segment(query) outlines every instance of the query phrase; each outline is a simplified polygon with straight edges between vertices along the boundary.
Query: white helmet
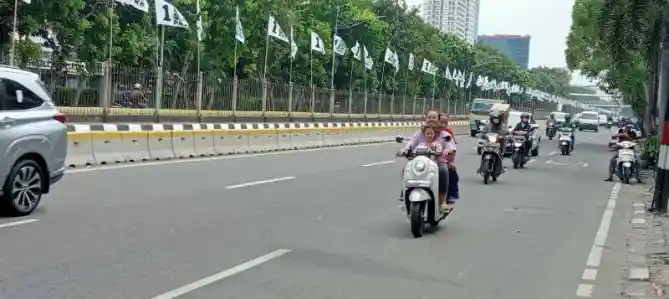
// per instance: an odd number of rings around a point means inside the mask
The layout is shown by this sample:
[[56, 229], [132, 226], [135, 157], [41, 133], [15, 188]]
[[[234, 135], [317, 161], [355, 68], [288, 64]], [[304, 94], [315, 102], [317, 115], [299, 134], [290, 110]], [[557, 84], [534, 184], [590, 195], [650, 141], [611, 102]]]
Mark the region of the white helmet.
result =
[[134, 88], [137, 89], [141, 89], [141, 84], [137, 83], [135, 85], [134, 83]]

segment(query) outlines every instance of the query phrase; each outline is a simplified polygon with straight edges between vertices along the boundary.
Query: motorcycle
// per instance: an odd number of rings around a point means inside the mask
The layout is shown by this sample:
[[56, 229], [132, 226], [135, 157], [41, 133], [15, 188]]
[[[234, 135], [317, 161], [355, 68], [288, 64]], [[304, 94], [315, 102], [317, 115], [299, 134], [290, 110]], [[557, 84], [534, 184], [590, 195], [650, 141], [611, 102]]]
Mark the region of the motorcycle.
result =
[[410, 222], [412, 235], [416, 238], [420, 238], [425, 230], [426, 224], [436, 227], [449, 214], [443, 214], [439, 213], [438, 199], [439, 189], [439, 171], [438, 166], [434, 159], [437, 155], [442, 154], [420, 145], [413, 153], [405, 155], [410, 161], [404, 166], [403, 177], [404, 209]]
[[483, 147], [480, 164], [479, 173], [483, 176], [484, 184], [488, 184], [490, 180], [497, 181], [497, 178], [502, 174], [502, 169], [498, 169], [498, 164], [501, 165], [500, 145], [498, 141], [498, 134], [493, 133], [489, 133], [485, 135], [486, 141]]
[[528, 133], [524, 131], [512, 131], [512, 137], [513, 147], [512, 160], [514, 169], [523, 168], [527, 161], [529, 156], [526, 150], [527, 146], [526, 143], [528, 139]]
[[624, 141], [617, 144], [619, 149], [618, 150], [618, 155], [616, 171], [617, 175], [621, 181], [625, 184], [630, 184], [630, 180], [633, 175], [635, 175], [638, 170], [636, 167], [637, 163], [635, 152], [636, 143], [628, 141]]
[[556, 127], [554, 122], [549, 122], [547, 123], [546, 134], [549, 139], [549, 140], [553, 140], [556, 134]]
[[607, 129], [611, 129], [613, 125], [613, 122], [609, 120], [608, 122], [607, 120], [606, 127]]
[[559, 133], [559, 147], [562, 155], [569, 155], [570, 153], [573, 149], [573, 135], [574, 133], [572, 128], [561, 128]]

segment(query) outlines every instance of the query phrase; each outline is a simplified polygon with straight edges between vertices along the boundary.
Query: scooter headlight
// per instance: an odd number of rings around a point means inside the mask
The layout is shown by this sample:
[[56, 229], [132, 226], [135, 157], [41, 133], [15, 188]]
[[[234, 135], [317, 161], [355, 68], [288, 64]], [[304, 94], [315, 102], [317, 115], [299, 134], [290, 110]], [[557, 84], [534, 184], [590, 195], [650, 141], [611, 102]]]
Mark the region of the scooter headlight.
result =
[[412, 170], [414, 173], [414, 174], [418, 176], [424, 174], [427, 169], [427, 163], [424, 161], [415, 161], [412, 165]]

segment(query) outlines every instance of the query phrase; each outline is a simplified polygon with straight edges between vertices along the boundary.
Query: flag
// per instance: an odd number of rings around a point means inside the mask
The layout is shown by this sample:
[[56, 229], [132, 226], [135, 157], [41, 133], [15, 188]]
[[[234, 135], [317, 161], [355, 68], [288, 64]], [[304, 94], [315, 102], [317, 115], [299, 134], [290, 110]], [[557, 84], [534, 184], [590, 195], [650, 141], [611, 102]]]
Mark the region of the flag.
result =
[[196, 3], [196, 9], [198, 16], [198, 18], [196, 22], [197, 35], [198, 41], [202, 41], [203, 39], [203, 26], [201, 13], [200, 4], [200, 0], [197, 0]]
[[25, 4], [30, 4], [31, 2], [31, 0], [23, 0], [23, 2], [27, 3]]
[[363, 45], [363, 49], [365, 68], [368, 70], [372, 70], [373, 65], [373, 61], [368, 52], [365, 45], [364, 47]]
[[470, 88], [472, 86], [473, 76], [473, 71], [472, 74], [471, 72], [468, 80], [466, 84], [466, 88]]
[[444, 75], [444, 78], [450, 81], [453, 81], [454, 79], [453, 75], [452, 75], [450, 70], [449, 67], [446, 67]]
[[398, 66], [399, 62], [396, 53], [395, 53], [391, 50], [388, 48], [386, 48], [384, 60], [385, 60], [385, 62], [390, 64], [397, 69], [399, 65]]
[[433, 70], [434, 72], [434, 68], [432, 64], [429, 60], [425, 59], [424, 58], [421, 70], [422, 72], [434, 75]]
[[235, 35], [235, 39], [241, 43], [245, 43], [245, 38], [242, 24], [240, 19], [240, 15], [239, 6], [236, 6], [236, 14], [235, 19], [236, 17]]
[[354, 59], [361, 61], [362, 59], [362, 49], [358, 41], [356, 41], [355, 45], [351, 49]]
[[170, 3], [166, 1], [162, 0], [155, 0], [156, 20], [157, 25], [161, 25], [165, 26], [183, 28], [189, 28], [188, 24], [182, 13], [177, 9]]
[[290, 37], [291, 43], [291, 58], [294, 59], [295, 59], [298, 48], [296, 42], [295, 44], [293, 28], [291, 25]]
[[346, 54], [346, 52], [348, 49], [345, 43], [342, 38], [337, 35], [334, 35], [334, 43], [333, 50], [335, 54], [342, 56]]
[[285, 42], [287, 43], [289, 42], [288, 38], [274, 17], [270, 15], [268, 19], [268, 27], [267, 25], [268, 33], [266, 33], [270, 36]]
[[[131, 6], [137, 9], [146, 13], [148, 13], [149, 9], [148, 1], [144, 0], [114, 0], [119, 4]], [[32, 0], [23, 0], [25, 3], [30, 4]]]
[[409, 57], [408, 68], [411, 71], [413, 71], [415, 62], [414, 63], [415, 58], [413, 54], [414, 53], [410, 53]]
[[319, 35], [312, 31], [311, 32], [311, 50], [317, 52], [321, 54], [325, 54], [325, 49], [323, 40], [321, 39]]

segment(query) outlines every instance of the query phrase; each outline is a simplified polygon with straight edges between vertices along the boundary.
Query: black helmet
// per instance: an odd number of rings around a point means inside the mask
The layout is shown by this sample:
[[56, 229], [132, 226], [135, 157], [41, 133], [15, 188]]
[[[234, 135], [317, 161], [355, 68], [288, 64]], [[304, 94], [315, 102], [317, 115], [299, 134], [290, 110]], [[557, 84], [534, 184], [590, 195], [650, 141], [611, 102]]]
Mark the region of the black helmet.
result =
[[530, 117], [530, 114], [526, 112], [522, 112], [520, 117], [521, 119], [521, 121], [526, 122], [524, 121], [529, 121]]
[[503, 118], [502, 117], [502, 112], [498, 110], [491, 110], [489, 114], [489, 121], [494, 124], [495, 123], [494, 120], [498, 120], [498, 123], [501, 123]]

